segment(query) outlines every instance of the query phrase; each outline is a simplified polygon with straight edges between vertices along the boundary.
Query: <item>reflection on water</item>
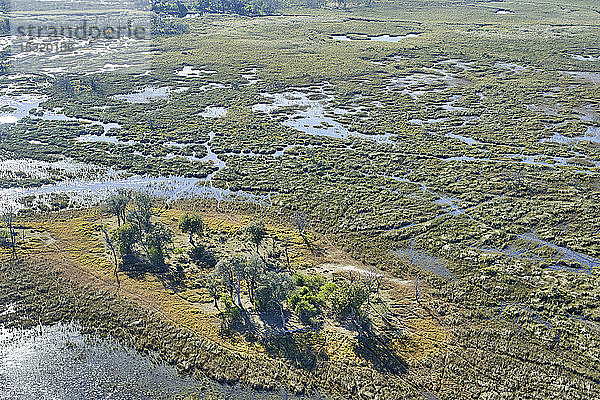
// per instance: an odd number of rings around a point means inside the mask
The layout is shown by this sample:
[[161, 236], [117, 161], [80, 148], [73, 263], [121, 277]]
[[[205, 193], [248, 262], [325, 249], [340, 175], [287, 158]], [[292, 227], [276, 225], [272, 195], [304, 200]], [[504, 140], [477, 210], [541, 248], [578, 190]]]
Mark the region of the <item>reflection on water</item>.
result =
[[597, 56], [599, 57], [588, 55], [590, 56], [582, 55], [570, 55], [571, 58], [581, 61], [600, 61], [600, 56]]
[[600, 83], [600, 72], [594, 72], [574, 71], [564, 71], [564, 73], [569, 75], [575, 78], [587, 81], [589, 81], [596, 85]]
[[205, 118], [217, 118], [224, 117], [227, 113], [227, 108], [223, 107], [219, 107], [207, 106], [204, 111], [199, 113], [199, 115]]
[[339, 138], [355, 137], [385, 143], [390, 141], [390, 135], [368, 135], [350, 130], [332, 116], [345, 113], [340, 109], [335, 110], [331, 104], [335, 99], [333, 95], [326, 94], [324, 89], [329, 86], [325, 85], [314, 91], [304, 88], [307, 92], [296, 90], [280, 93], [260, 93], [264, 97], [270, 99], [271, 103], [262, 103], [253, 105], [252, 110], [256, 112], [262, 112], [273, 115], [285, 110], [285, 120], [282, 124], [311, 135]]
[[386, 42], [390, 42], [395, 43], [407, 38], [412, 38], [420, 36], [416, 33], [409, 33], [405, 35], [393, 35], [385, 34], [374, 36], [363, 34], [353, 34], [352, 37], [344, 34], [335, 34], [330, 36], [332, 40], [343, 41], [366, 40], [373, 41]]
[[58, 325], [27, 330], [0, 330], [0, 391], [2, 399], [80, 399], [84, 398], [139, 399], [166, 399], [195, 387], [195, 381], [177, 376], [175, 370], [162, 365], [153, 364], [149, 358], [145, 358], [113, 342], [93, 338], [82, 334], [72, 325]]
[[182, 77], [201, 77], [205, 74], [212, 74], [217, 73], [217, 71], [204, 69], [195, 69], [191, 66], [184, 66], [182, 70], [180, 71], [176, 71], [176, 75]]
[[43, 99], [35, 96], [27, 96], [23, 95], [19, 96], [12, 96], [2, 95], [0, 98], [0, 106], [8, 107], [13, 110], [9, 112], [0, 113], [0, 124], [12, 124], [25, 117], [28, 116], [30, 111], [38, 106]]
[[167, 99], [169, 97], [170, 87], [146, 87], [141, 91], [134, 93], [129, 94], [117, 95], [113, 96], [113, 98], [126, 101], [130, 103], [148, 103], [153, 100]]
[[157, 399], [171, 399], [188, 394], [195, 394], [198, 399], [226, 398], [231, 399], [300, 399], [283, 393], [262, 393], [238, 386], [234, 387], [219, 384], [206, 379], [179, 376], [174, 368], [157, 362], [156, 357], [144, 356], [109, 339], [101, 339], [88, 334], [82, 334], [75, 324], [58, 324], [51, 326], [41, 326], [26, 330], [0, 328], [0, 396], [3, 400], [56, 399], [64, 400], [77, 399], [130, 399], [134, 400]]
[[155, 177], [134, 175], [126, 178], [117, 176], [114, 172], [106, 176], [104, 180], [69, 180], [33, 188], [14, 188], [0, 189], [0, 211], [7, 207], [17, 210], [24, 208], [23, 199], [27, 197], [32, 197], [43, 203], [50, 203], [52, 195], [61, 194], [68, 196], [70, 208], [89, 207], [98, 204], [107, 198], [118, 189], [141, 191], [155, 197], [164, 199], [169, 202], [184, 199], [198, 198], [211, 199], [218, 201], [247, 202], [262, 205], [272, 205], [271, 194], [263, 195], [221, 188], [212, 186], [211, 176], [204, 179], [180, 177]]

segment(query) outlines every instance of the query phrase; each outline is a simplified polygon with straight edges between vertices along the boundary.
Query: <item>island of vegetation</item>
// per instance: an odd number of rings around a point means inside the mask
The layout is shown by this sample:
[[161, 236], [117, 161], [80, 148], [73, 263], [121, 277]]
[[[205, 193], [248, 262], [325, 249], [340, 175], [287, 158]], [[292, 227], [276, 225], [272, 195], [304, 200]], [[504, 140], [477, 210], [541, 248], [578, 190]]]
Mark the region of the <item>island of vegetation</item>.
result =
[[[598, 6], [593, 0], [478, 1], [271, 2], [271, 0], [133, 2], [132, 25], [147, 27], [151, 37], [141, 40], [88, 41], [61, 37], [76, 49], [53, 54], [14, 45], [13, 22], [31, 19], [21, 3], [1, 3], [0, 114], [0, 325], [6, 330], [36, 332], [73, 322], [83, 333], [112, 340], [176, 368], [184, 379], [208, 379], [226, 388], [243, 388], [258, 396], [281, 393], [296, 399], [600, 399], [600, 31]], [[34, 12], [34, 20], [49, 24], [58, 16], [76, 25], [78, 12]], [[110, 1], [95, 6], [94, 16], [120, 14], [124, 6]], [[179, 393], [181, 399], [228, 397], [224, 392]]]

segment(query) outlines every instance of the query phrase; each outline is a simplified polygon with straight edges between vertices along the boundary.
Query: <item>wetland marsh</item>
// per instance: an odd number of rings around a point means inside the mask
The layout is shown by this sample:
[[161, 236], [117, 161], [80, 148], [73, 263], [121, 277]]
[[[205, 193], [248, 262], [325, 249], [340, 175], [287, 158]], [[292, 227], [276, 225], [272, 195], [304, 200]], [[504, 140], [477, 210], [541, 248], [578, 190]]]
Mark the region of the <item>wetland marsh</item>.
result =
[[[51, 380], [62, 374], [80, 384], [82, 394], [95, 390], [85, 383], [97, 376], [116, 398], [149, 398], [147, 387], [155, 387], [166, 398], [229, 398], [232, 386], [242, 398], [277, 398], [281, 395], [351, 399], [591, 399], [600, 397], [600, 38], [599, 7], [594, 1], [456, 2], [408, 0], [317, 4], [285, 3], [269, 15], [225, 13], [211, 7], [186, 15], [174, 6], [159, 20], [130, 4], [134, 26], [147, 27], [150, 37], [89, 41], [69, 37], [73, 50], [55, 53], [24, 51], [14, 43], [25, 38], [10, 30], [0, 41], [3, 51], [0, 74], [0, 312], [0, 365], [10, 366], [0, 398], [35, 398], [46, 392], [62, 399], [75, 398]], [[14, 390], [38, 355], [48, 367], [54, 350], [65, 362], [40, 371], [25, 394]], [[91, 1], [86, 12], [100, 22], [121, 11], [111, 0], [98, 5]], [[0, 13], [0, 19], [13, 22], [31, 17], [20, 3]], [[65, 10], [58, 9], [31, 14], [48, 25]], [[360, 301], [360, 306], [339, 303], [337, 295]], [[81, 375], [71, 364], [87, 366]], [[261, 304], [261, 292], [273, 297]], [[119, 200], [126, 206], [114, 213]]]

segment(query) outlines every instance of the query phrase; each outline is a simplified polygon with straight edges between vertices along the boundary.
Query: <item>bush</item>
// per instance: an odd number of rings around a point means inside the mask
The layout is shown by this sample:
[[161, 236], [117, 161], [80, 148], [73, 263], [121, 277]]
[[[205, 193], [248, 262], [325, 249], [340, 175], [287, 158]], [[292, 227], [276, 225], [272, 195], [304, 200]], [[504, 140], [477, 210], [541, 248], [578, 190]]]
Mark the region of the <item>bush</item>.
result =
[[319, 296], [324, 285], [324, 278], [320, 275], [315, 274], [311, 275], [296, 273], [293, 278], [297, 289], [292, 293], [288, 299], [288, 303], [304, 323], [314, 323], [316, 318], [320, 313], [323, 305], [328, 295], [323, 295]]
[[344, 282], [342, 285], [337, 286], [335, 290], [330, 294], [329, 298], [332, 310], [338, 318], [342, 319], [348, 317], [357, 317], [363, 314], [363, 306], [367, 301], [369, 297], [369, 293], [363, 285]]
[[221, 314], [224, 323], [228, 326], [236, 322], [240, 322], [242, 318], [241, 309], [236, 305], [235, 305], [232, 299], [229, 295], [223, 294], [221, 297], [221, 301], [223, 304], [223, 310]]
[[195, 246], [190, 249], [189, 256], [191, 260], [198, 264], [204, 264], [211, 268], [215, 267], [217, 263], [216, 258], [212, 252], [205, 249], [202, 245]]
[[296, 304], [295, 311], [299, 316], [303, 322], [308, 323], [314, 323], [315, 318], [320, 314], [320, 310], [313, 302], [309, 300], [302, 299]]
[[309, 288], [305, 286], [302, 286], [297, 288], [295, 292], [291, 294], [287, 302], [304, 323], [314, 323], [314, 319], [320, 314], [320, 307], [322, 303], [317, 296], [312, 293]]
[[325, 281], [322, 275], [314, 274], [310, 275], [299, 273], [293, 275], [295, 285], [301, 287], [301, 286], [308, 287], [311, 292], [315, 294], [319, 292]]
[[118, 244], [120, 253], [122, 257], [125, 257], [131, 255], [133, 246], [136, 242], [138, 235], [138, 231], [136, 227], [131, 223], [127, 222], [120, 227], [116, 230], [115, 234]]
[[336, 287], [329, 295], [329, 301], [331, 309], [335, 315], [339, 320], [346, 320], [356, 327], [361, 335], [369, 329], [370, 323], [365, 307], [369, 300], [369, 292], [364, 285], [360, 284], [344, 282]]
[[160, 267], [164, 266], [164, 253], [162, 249], [162, 248], [155, 246], [148, 248], [148, 258], [151, 264], [156, 267]]
[[317, 296], [319, 300], [320, 301], [324, 303], [328, 301], [330, 297], [337, 289], [337, 285], [333, 282], [327, 282], [321, 287]]

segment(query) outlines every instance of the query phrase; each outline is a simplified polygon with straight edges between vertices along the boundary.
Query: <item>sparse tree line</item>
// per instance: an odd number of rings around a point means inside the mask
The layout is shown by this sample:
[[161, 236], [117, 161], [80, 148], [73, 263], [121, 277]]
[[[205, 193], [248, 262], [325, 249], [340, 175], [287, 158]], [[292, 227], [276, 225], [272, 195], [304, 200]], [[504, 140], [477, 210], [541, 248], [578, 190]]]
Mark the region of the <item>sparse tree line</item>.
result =
[[154, 0], [151, 4], [151, 9], [158, 14], [164, 14], [174, 16], [181, 18], [186, 16], [189, 13], [197, 13], [201, 14], [210, 13], [231, 13], [248, 16], [273, 14], [278, 8], [279, 4], [277, 0], [200, 0], [184, 1], [162, 0]]
[[[248, 16], [269, 15], [276, 13], [279, 8], [286, 2], [278, 0], [190, 0], [186, 1], [160, 0], [152, 0], [150, 9], [160, 15], [168, 15], [181, 18], [191, 13], [197, 13], [201, 14], [210, 13], [230, 13]], [[373, 0], [301, 0], [296, 4], [311, 8], [320, 8], [335, 7], [339, 8], [356, 7], [364, 6], [369, 7], [373, 7]], [[287, 1], [288, 4], [297, 2]]]
[[[186, 235], [191, 247], [188, 253], [190, 260], [208, 270], [199, 281], [212, 297], [215, 307], [221, 314], [224, 329], [233, 329], [246, 326], [250, 319], [250, 315], [269, 316], [278, 321], [277, 325], [284, 334], [309, 327], [318, 327], [327, 316], [332, 317], [358, 331], [361, 336], [370, 329], [369, 312], [372, 300], [378, 297], [381, 280], [381, 275], [352, 275], [350, 280], [331, 281], [318, 274], [306, 274], [292, 271], [287, 250], [289, 244], [270, 234], [262, 220], [250, 222], [238, 235], [246, 249], [218, 259], [212, 251], [206, 249], [206, 231], [203, 219], [198, 215], [185, 214], [179, 219], [178, 229]], [[170, 268], [165, 264], [175, 235], [167, 226], [157, 221], [152, 199], [146, 194], [119, 191], [106, 200], [103, 208], [116, 217], [117, 227], [110, 233], [102, 228], [103, 235], [111, 252], [115, 265], [115, 274], [120, 270], [146, 269], [149, 265], [159, 272], [166, 272]], [[299, 235], [307, 242], [306, 231], [309, 222], [306, 216], [297, 214], [292, 219]], [[303, 323], [302, 328], [290, 328], [290, 320], [296, 317]]]
[[335, 7], [339, 8], [358, 7], [364, 6], [368, 7], [372, 7], [374, 2], [373, 0], [306, 0], [302, 1], [299, 1], [298, 4], [301, 4], [309, 8], [320, 8]]

